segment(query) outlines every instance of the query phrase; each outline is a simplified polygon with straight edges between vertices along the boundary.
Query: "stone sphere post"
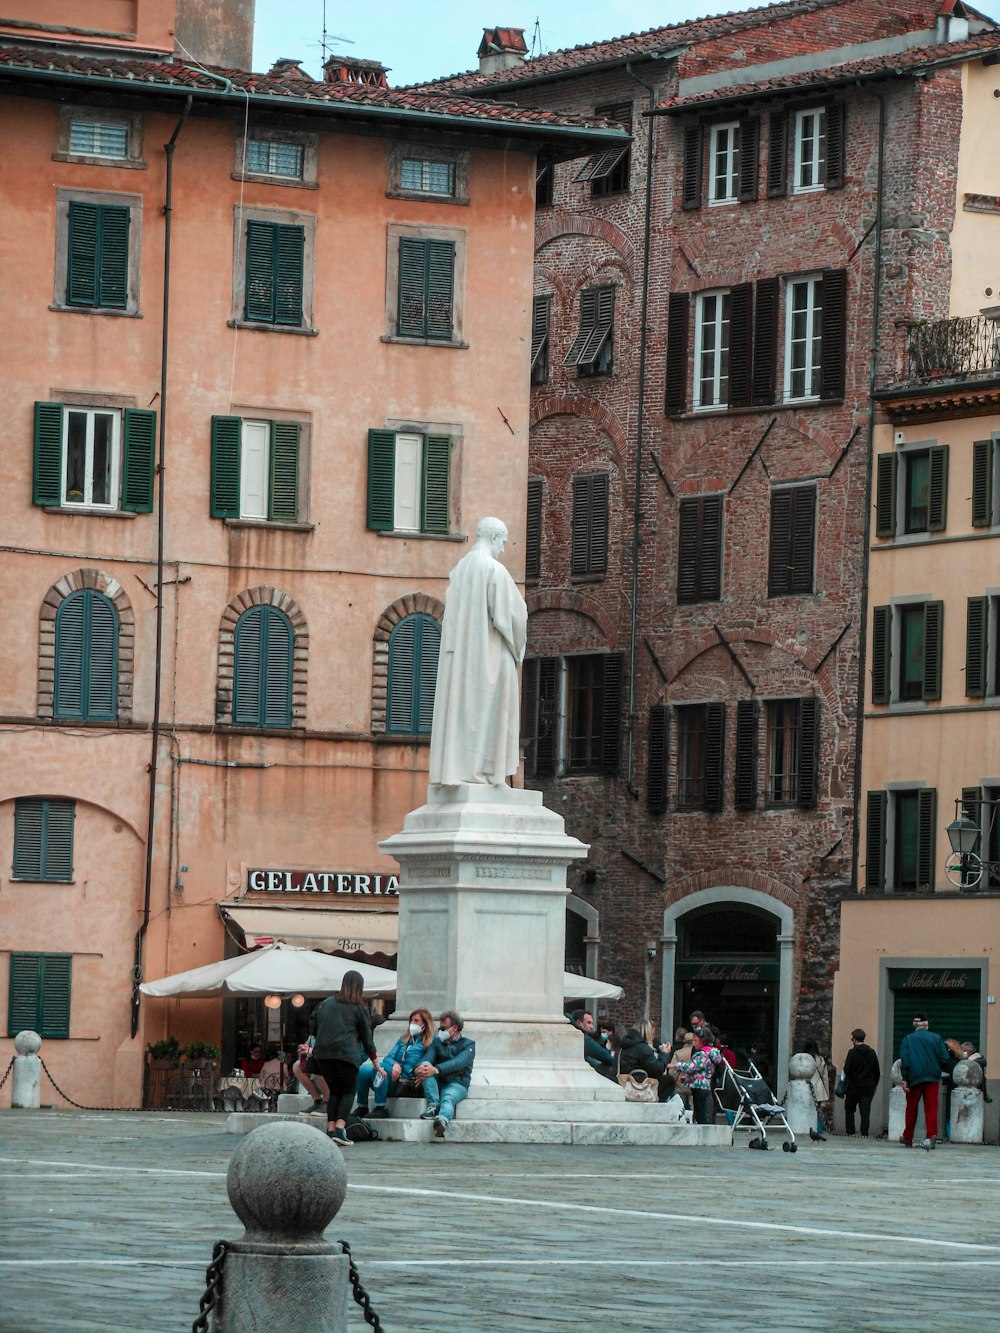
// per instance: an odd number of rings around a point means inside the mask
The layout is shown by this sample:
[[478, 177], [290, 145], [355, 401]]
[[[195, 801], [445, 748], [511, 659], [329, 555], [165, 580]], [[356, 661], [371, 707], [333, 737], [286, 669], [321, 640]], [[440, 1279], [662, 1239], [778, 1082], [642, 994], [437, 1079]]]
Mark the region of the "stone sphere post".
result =
[[957, 1063], [952, 1072], [954, 1087], [952, 1093], [950, 1138], [952, 1143], [982, 1143], [984, 1139], [984, 1118], [985, 1110], [982, 1084], [983, 1076], [981, 1066], [976, 1061], [962, 1060]]
[[786, 1118], [793, 1133], [798, 1136], [807, 1135], [810, 1130], [815, 1130], [817, 1123], [817, 1113], [810, 1081], [816, 1070], [816, 1066], [812, 1056], [804, 1053], [796, 1053], [791, 1056], [789, 1063], [789, 1079], [786, 1096], [785, 1107]]
[[223, 1264], [221, 1291], [214, 1310], [213, 1333], [255, 1333], [263, 1329], [309, 1328], [310, 1333], [347, 1333], [349, 1261], [339, 1247], [323, 1240], [325, 1229], [340, 1210], [346, 1194], [347, 1176], [341, 1153], [316, 1127], [289, 1121], [259, 1126], [246, 1135], [233, 1153], [227, 1173], [227, 1189], [231, 1205], [245, 1228], [244, 1236], [228, 1246]]
[[38, 1055], [42, 1042], [40, 1035], [31, 1030], [23, 1030], [15, 1036], [14, 1043], [17, 1054], [14, 1061], [11, 1102], [12, 1109], [40, 1109], [41, 1061]]

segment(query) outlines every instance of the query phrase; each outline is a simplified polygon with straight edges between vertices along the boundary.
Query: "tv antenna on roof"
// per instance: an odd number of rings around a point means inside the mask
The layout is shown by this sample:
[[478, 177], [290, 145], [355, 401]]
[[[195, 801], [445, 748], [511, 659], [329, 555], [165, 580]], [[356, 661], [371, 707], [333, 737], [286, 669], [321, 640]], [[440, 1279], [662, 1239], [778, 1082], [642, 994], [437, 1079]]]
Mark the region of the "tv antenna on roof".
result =
[[334, 43], [355, 45], [354, 40], [342, 35], [329, 33], [327, 29], [327, 2], [323, 0], [322, 7], [322, 33], [320, 43], [322, 54], [322, 62], [325, 66], [327, 60], [333, 52]]
[[530, 60], [542, 55], [542, 40], [540, 28], [540, 19], [536, 17], [528, 59]]

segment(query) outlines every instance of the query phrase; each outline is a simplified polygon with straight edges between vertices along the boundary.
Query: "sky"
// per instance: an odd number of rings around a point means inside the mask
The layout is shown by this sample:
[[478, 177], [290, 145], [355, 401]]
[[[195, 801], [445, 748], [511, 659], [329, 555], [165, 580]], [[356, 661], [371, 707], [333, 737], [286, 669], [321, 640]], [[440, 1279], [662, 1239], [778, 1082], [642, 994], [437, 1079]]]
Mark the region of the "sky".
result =
[[[380, 61], [390, 69], [389, 84], [399, 86], [478, 68], [476, 53], [484, 27], [503, 25], [522, 27], [530, 49], [538, 21], [542, 53], [721, 12], [757, 7], [751, 0], [622, 0], [518, 0], [438, 0], [426, 5], [416, 0], [370, 0], [366, 3], [325, 0], [326, 22], [333, 52]], [[265, 72], [278, 57], [300, 58], [308, 73], [318, 77], [322, 64], [321, 39], [324, 23], [324, 0], [257, 0], [253, 69]], [[976, 9], [1000, 20], [1000, 0], [981, 0]]]

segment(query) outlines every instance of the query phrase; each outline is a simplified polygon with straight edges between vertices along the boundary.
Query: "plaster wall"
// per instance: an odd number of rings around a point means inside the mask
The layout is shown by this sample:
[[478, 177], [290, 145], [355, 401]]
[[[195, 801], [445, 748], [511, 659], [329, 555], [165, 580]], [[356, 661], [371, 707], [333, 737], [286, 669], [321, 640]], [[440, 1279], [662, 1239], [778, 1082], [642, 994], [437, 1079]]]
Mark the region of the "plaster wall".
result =
[[955, 221], [951, 239], [953, 268], [950, 314], [954, 316], [971, 316], [982, 308], [997, 305], [1000, 300], [1000, 182], [996, 169], [996, 142], [997, 120], [1000, 109], [996, 94], [1000, 81], [996, 66], [987, 66], [980, 62], [970, 62], [962, 67], [962, 131], [957, 165]]

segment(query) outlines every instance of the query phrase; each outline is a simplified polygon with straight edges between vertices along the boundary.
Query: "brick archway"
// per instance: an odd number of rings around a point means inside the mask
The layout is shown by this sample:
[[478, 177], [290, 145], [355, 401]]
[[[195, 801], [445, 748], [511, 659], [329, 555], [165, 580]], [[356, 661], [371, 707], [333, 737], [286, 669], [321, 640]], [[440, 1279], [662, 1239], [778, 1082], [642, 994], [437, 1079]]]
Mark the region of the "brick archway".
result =
[[114, 604], [118, 617], [118, 651], [117, 720], [127, 722], [132, 720], [134, 671], [135, 622], [133, 609], [124, 589], [118, 580], [98, 569], [78, 569], [60, 578], [48, 591], [43, 599], [40, 612], [37, 674], [38, 684], [37, 714], [39, 718], [54, 719], [55, 658], [56, 654], [56, 618], [60, 605], [71, 594], [88, 588], [105, 596]]
[[269, 605], [279, 610], [290, 620], [293, 632], [292, 692], [292, 727], [304, 728], [306, 720], [308, 649], [308, 627], [303, 613], [297, 603], [286, 593], [267, 584], [240, 592], [228, 605], [222, 615], [219, 632], [219, 656], [216, 701], [216, 724], [229, 724], [232, 718], [234, 675], [235, 631], [240, 617], [253, 606]]

